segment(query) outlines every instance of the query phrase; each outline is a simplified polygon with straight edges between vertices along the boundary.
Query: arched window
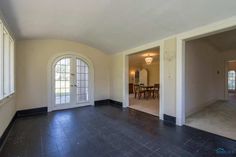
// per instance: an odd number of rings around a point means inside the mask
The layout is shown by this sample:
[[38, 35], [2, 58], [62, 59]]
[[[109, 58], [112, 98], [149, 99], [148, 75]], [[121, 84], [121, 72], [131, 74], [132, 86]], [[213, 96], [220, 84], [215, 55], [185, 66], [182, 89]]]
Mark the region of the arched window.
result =
[[228, 70], [228, 90], [235, 90], [235, 83], [236, 79], [235, 81], [236, 75], [236, 74], [234, 70], [230, 70], [229, 72]]

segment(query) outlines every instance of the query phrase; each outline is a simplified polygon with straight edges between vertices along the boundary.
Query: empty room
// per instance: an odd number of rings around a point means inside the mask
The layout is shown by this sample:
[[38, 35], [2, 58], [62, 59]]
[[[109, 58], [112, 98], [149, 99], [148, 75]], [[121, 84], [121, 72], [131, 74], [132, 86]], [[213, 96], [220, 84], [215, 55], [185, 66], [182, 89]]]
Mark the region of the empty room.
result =
[[236, 98], [236, 15], [236, 0], [221, 1], [217, 0], [200, 0], [196, 1], [182, 0], [163, 1], [159, 0], [140, 1], [130, 0], [113, 1], [109, 0], [69, 0], [65, 1], [51, 0], [34, 1], [30, 0], [0, 0], [0, 157], [173, 157], [205, 157], [236, 156], [236, 136], [235, 132]]
[[235, 49], [236, 41], [235, 37], [236, 35], [236, 29], [223, 32], [186, 42], [186, 58], [186, 96], [186, 125], [211, 132], [216, 134], [236, 140], [236, 127], [235, 123], [236, 117], [235, 88], [235, 65], [236, 53]]

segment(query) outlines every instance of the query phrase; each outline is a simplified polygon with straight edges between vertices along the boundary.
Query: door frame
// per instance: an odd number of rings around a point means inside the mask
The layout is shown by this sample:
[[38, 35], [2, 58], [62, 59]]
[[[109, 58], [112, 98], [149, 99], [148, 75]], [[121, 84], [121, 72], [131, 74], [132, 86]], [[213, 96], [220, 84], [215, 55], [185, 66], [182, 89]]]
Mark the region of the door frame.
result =
[[123, 108], [129, 107], [129, 93], [128, 89], [129, 83], [129, 62], [128, 57], [129, 55], [137, 53], [141, 51], [147, 50], [152, 48], [159, 47], [160, 51], [160, 85], [159, 110], [159, 119], [163, 120], [164, 108], [164, 56], [163, 41], [159, 41], [139, 47], [132, 49], [129, 50], [125, 52], [123, 52]]
[[225, 65], [225, 78], [224, 76], [225, 82], [225, 91], [224, 96], [225, 94], [225, 100], [229, 100], [229, 96], [228, 85], [228, 74], [229, 68], [228, 63], [231, 61], [236, 61], [236, 58], [232, 58], [230, 59], [226, 59], [224, 63]]
[[61, 53], [59, 53], [51, 57], [48, 63], [47, 69], [48, 71], [48, 89], [47, 87], [48, 95], [48, 112], [54, 111], [55, 110], [59, 110], [72, 108], [81, 107], [81, 106], [76, 105], [72, 105], [68, 107], [64, 108], [55, 108], [54, 104], [53, 103], [54, 96], [53, 91], [53, 84], [54, 82], [52, 77], [54, 76], [54, 67], [55, 63], [66, 56], [74, 56], [81, 59], [82, 60], [88, 64], [89, 68], [89, 103], [84, 105], [85, 106], [90, 105], [94, 105], [94, 69], [92, 61], [87, 57], [82, 54], [76, 52], [72, 52], [68, 51], [67, 52]]
[[185, 61], [185, 45], [186, 41], [187, 41], [204, 37], [222, 32], [228, 31], [236, 28], [236, 16], [231, 18], [221, 21], [208, 25], [187, 32], [177, 35], [177, 54], [176, 59], [177, 65], [176, 70], [177, 74], [176, 79], [176, 124], [180, 126], [184, 125], [186, 117], [185, 112]]

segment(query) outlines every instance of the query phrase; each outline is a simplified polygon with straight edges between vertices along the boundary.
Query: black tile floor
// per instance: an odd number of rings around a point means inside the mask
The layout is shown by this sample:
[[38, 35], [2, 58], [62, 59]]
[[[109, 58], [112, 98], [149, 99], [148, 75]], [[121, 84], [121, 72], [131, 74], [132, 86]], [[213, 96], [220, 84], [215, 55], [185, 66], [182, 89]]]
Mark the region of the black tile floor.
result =
[[222, 157], [236, 156], [236, 142], [222, 137], [188, 127], [179, 127], [159, 121], [158, 118], [136, 111], [128, 109], [123, 110], [110, 106], [101, 106], [99, 107], [87, 107], [67, 110], [54, 112], [44, 115], [17, 119], [13, 127], [7, 140], [0, 153], [0, 157], [147, 157], [199, 157], [224, 156]]

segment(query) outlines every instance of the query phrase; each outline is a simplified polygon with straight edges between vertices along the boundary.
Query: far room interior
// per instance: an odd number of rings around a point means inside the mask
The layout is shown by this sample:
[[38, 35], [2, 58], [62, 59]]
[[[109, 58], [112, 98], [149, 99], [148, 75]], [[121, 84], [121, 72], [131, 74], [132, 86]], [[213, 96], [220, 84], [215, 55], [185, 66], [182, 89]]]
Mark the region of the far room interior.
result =
[[159, 114], [159, 101], [160, 95], [159, 91], [160, 87], [160, 51], [159, 47], [158, 47], [150, 49], [144, 51], [129, 55], [129, 93], [129, 107], [136, 110], [147, 113], [156, 116], [160, 115]]
[[185, 70], [186, 76], [185, 80], [186, 94], [185, 96], [186, 106], [185, 112], [186, 116], [186, 125], [233, 139], [236, 139], [236, 127], [235, 123], [236, 119], [235, 79], [236, 63], [235, 61], [236, 57], [236, 30], [231, 30], [186, 42], [186, 61]]

